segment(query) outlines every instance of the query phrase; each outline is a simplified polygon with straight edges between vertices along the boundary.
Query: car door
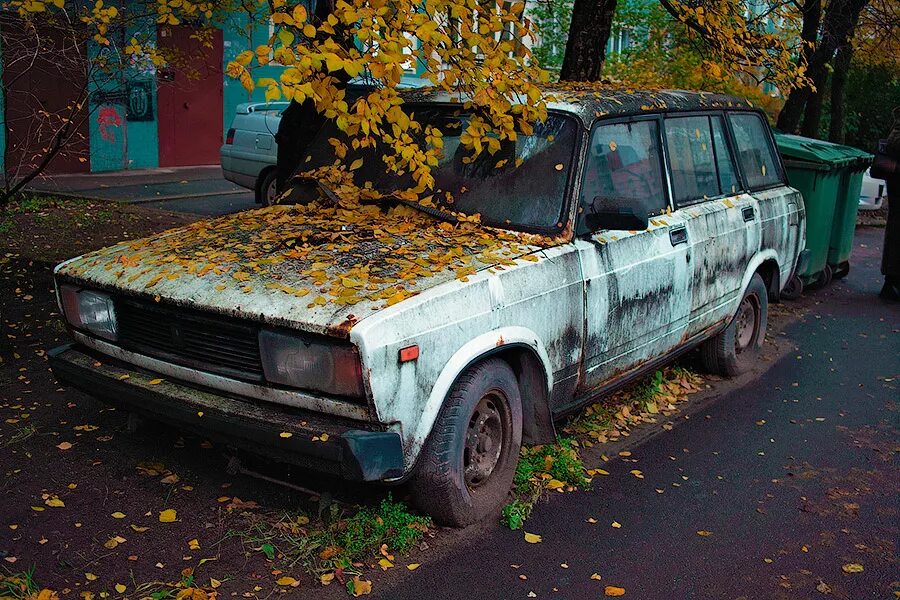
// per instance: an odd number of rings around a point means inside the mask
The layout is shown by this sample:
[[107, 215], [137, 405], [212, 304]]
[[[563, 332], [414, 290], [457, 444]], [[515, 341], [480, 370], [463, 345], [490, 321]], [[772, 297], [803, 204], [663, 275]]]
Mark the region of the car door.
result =
[[692, 280], [690, 317], [686, 332], [688, 338], [701, 335], [730, 317], [733, 300], [740, 294], [747, 263], [758, 247], [758, 218], [755, 198], [744, 192], [738, 178], [722, 113], [713, 112], [666, 116], [664, 127], [669, 171], [676, 214], [681, 216], [687, 224], [691, 246]]
[[688, 318], [690, 303], [690, 274], [688, 232], [683, 218], [670, 213], [663, 170], [658, 117], [650, 117], [624, 122], [598, 123], [592, 131], [581, 190], [580, 205], [584, 211], [596, 197], [608, 198], [651, 214], [649, 228], [644, 231], [626, 231], [604, 230], [592, 232], [576, 241], [585, 282], [585, 333], [583, 370], [580, 391], [586, 393], [653, 359], [664, 355], [677, 346]]
[[801, 241], [800, 221], [802, 206], [802, 199], [797, 191], [787, 186], [782, 164], [777, 154], [769, 126], [760, 114], [753, 112], [729, 112], [728, 120], [734, 143], [735, 154], [745, 187], [753, 198], [758, 212], [757, 235], [759, 249], [774, 250], [779, 260], [780, 273], [779, 284], [784, 285], [790, 276]]

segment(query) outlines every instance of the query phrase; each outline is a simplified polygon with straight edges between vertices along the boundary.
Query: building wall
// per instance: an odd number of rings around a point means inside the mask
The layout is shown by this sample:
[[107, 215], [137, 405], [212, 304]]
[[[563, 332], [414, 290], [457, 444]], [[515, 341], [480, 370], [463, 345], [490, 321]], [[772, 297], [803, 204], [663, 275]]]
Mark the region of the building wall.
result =
[[[97, 172], [158, 167], [158, 147], [156, 101], [156, 69], [148, 56], [132, 57], [128, 68], [105, 77], [90, 78], [90, 154], [91, 172]], [[133, 35], [153, 46], [156, 42], [156, 20], [149, 19], [135, 29], [122, 33], [117, 43], [123, 46]], [[111, 50], [92, 43], [89, 51], [95, 56]]]

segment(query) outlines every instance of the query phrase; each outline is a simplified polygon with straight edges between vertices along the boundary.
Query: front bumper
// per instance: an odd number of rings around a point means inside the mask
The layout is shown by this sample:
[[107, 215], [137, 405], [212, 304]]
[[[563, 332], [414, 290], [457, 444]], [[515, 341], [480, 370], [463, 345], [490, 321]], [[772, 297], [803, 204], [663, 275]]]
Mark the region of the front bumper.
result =
[[[401, 438], [396, 432], [364, 430], [323, 417], [250, 399], [240, 399], [166, 379], [155, 385], [149, 382], [159, 378], [155, 374], [102, 355], [96, 355], [76, 344], [67, 344], [49, 352], [50, 365], [58, 381], [128, 411], [187, 430], [195, 431], [266, 457], [354, 480], [373, 481], [399, 478], [404, 474]], [[328, 434], [326, 442], [320, 441], [323, 433]]]

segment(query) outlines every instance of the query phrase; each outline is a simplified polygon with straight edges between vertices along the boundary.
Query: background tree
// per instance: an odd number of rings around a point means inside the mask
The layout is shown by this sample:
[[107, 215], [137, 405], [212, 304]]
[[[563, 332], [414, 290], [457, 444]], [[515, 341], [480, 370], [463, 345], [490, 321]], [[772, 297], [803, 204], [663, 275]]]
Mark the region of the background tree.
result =
[[[683, 29], [677, 33], [696, 49], [711, 64], [724, 65], [728, 71], [759, 83], [770, 82], [787, 91], [804, 82], [805, 66], [793, 60], [800, 48], [797, 40], [795, 19], [788, 18], [794, 6], [786, 1], [759, 5], [759, 9], [748, 13], [748, 4], [739, 0], [705, 0], [686, 2], [675, 0], [660, 0], [660, 5], [668, 14], [672, 22]], [[599, 80], [605, 55], [593, 49], [605, 49], [611, 29], [603, 24], [615, 14], [616, 4], [606, 0], [574, 0], [573, 17], [570, 26], [566, 60], [579, 65], [577, 70], [567, 71], [564, 64], [562, 79]], [[578, 18], [580, 14], [591, 15], [594, 20]], [[579, 40], [577, 44], [572, 43], [573, 39]], [[671, 34], [673, 29], [666, 27]]]

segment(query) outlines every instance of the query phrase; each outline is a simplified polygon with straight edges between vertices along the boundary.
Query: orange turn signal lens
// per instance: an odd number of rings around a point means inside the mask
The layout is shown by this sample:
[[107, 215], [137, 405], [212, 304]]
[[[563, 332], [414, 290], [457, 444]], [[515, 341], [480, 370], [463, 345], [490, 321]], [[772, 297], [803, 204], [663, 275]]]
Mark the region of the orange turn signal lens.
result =
[[399, 360], [402, 364], [402, 362], [407, 362], [416, 360], [419, 356], [419, 349], [418, 345], [412, 345], [407, 347], [400, 349], [399, 354]]

